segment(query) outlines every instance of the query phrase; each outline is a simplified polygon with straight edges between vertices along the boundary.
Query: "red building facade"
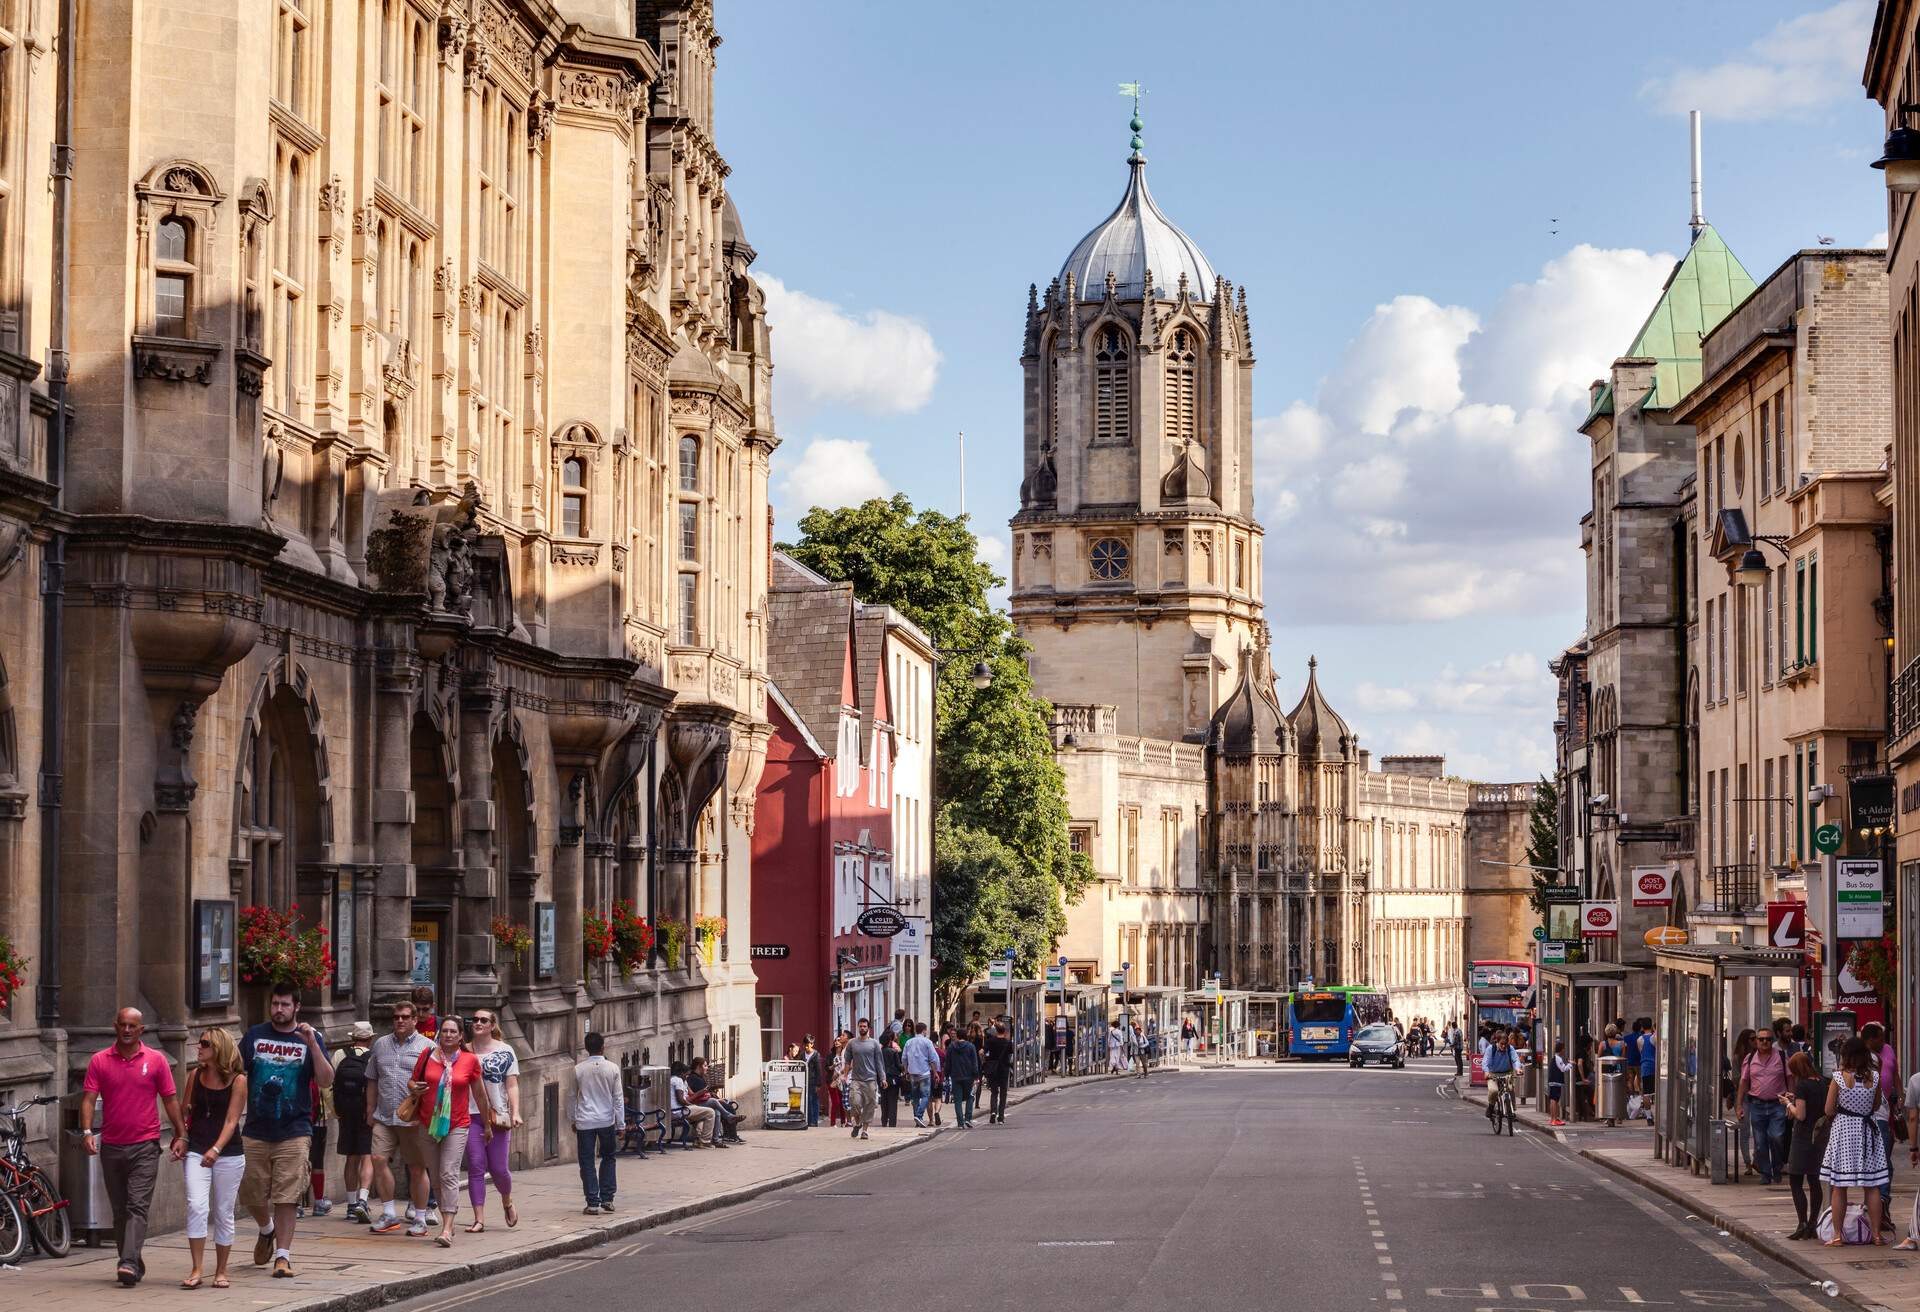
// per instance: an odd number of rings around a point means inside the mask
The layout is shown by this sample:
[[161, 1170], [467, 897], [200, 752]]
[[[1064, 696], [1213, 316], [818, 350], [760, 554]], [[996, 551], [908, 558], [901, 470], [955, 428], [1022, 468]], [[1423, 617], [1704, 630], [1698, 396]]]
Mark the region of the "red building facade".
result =
[[764, 1057], [775, 1057], [810, 1033], [824, 1049], [831, 1034], [866, 1016], [879, 1026], [892, 1016], [892, 941], [860, 933], [855, 925], [863, 910], [893, 903], [893, 830], [891, 773], [896, 750], [887, 673], [885, 611], [859, 604], [850, 585], [829, 583], [783, 555], [776, 555], [768, 604], [772, 734], [756, 799], [752, 878], [753, 946]]

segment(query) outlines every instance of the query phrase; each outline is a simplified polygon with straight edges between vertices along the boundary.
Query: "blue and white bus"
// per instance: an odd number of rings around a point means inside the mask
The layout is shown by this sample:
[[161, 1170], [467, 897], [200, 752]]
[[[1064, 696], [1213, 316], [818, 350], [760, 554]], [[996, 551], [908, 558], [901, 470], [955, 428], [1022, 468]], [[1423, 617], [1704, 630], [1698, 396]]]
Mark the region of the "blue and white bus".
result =
[[1296, 991], [1288, 996], [1289, 1054], [1294, 1057], [1343, 1058], [1347, 1055], [1354, 1034], [1364, 1026], [1387, 1018], [1388, 1004], [1385, 993], [1367, 986], [1330, 986], [1326, 988]]

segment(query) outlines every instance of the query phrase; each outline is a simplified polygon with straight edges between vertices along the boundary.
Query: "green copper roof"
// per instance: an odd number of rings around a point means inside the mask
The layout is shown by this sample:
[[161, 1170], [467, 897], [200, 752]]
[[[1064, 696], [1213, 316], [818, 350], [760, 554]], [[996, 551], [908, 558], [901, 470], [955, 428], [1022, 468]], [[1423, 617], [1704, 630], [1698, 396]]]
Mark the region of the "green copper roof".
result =
[[1701, 382], [1701, 340], [1755, 289], [1756, 283], [1710, 224], [1705, 226], [1670, 276], [1661, 297], [1625, 355], [1658, 361], [1653, 395], [1644, 404], [1672, 406]]

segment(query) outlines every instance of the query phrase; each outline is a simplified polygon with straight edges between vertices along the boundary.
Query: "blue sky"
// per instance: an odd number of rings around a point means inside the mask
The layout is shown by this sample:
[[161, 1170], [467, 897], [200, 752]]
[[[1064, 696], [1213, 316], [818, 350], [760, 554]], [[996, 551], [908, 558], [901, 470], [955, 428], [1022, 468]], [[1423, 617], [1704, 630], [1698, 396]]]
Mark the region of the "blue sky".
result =
[[958, 510], [957, 431], [967, 433], [967, 504], [987, 556], [1001, 565], [1020, 478], [1020, 348], [1027, 285], [1046, 285], [1078, 238], [1108, 213], [1125, 185], [1127, 80], [1145, 83], [1149, 178], [1158, 202], [1249, 297], [1255, 352], [1258, 513], [1268, 532], [1266, 593], [1284, 702], [1298, 696], [1310, 652], [1334, 701], [1374, 751], [1446, 751], [1455, 770], [1480, 778], [1529, 778], [1550, 764], [1551, 687], [1544, 664], [1583, 627], [1577, 519], [1586, 508], [1585, 441], [1574, 432], [1588, 384], [1629, 342], [1688, 235], [1687, 107], [1705, 111], [1705, 212], [1757, 279], [1823, 235], [1855, 247], [1884, 239], [1879, 113], [1860, 89], [1871, 0], [1827, 4], [1371, 5], [1069, 3], [944, 6], [787, 0], [721, 0], [717, 136], [770, 299], [780, 432], [772, 490], [783, 537], [807, 506], [899, 490], [918, 503]]

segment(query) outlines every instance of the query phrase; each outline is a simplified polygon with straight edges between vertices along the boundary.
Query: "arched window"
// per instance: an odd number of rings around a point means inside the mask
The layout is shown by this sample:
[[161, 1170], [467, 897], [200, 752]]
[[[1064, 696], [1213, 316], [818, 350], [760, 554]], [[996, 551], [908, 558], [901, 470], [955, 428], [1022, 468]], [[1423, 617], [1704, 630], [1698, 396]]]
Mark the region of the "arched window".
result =
[[585, 461], [579, 457], [571, 457], [564, 460], [561, 467], [562, 499], [561, 515], [563, 536], [575, 538], [585, 537], [587, 526], [585, 481]]
[[678, 485], [680, 491], [697, 493], [700, 489], [699, 439], [691, 436], [682, 436], [678, 448]]
[[154, 321], [156, 334], [163, 337], [186, 338], [191, 337], [191, 319], [193, 304], [193, 281], [196, 270], [192, 260], [192, 242], [191, 223], [179, 217], [168, 217], [157, 224], [155, 239]]
[[1194, 339], [1187, 329], [1179, 329], [1174, 335], [1167, 354], [1166, 377], [1166, 400], [1167, 436], [1171, 442], [1183, 444], [1197, 439], [1197, 375]]
[[1131, 440], [1130, 411], [1129, 362], [1126, 339], [1117, 328], [1109, 326], [1101, 330], [1096, 341], [1095, 368], [1094, 442], [1098, 444], [1125, 444]]

